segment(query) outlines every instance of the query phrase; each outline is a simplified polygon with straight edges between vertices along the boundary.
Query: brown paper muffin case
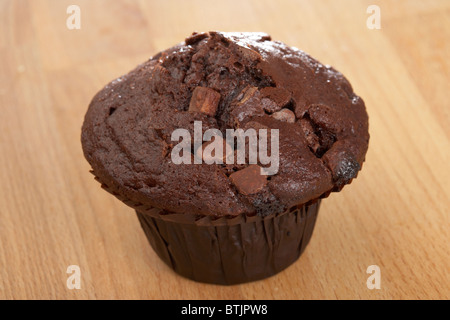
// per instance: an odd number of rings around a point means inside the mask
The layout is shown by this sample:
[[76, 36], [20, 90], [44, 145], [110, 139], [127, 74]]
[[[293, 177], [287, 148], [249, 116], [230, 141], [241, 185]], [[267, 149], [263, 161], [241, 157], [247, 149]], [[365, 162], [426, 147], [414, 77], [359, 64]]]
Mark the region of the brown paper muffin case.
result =
[[208, 226], [167, 221], [136, 210], [139, 220], [151, 245], [160, 258], [177, 273], [192, 280], [209, 283], [229, 285], [243, 283], [262, 279], [273, 275], [283, 270], [296, 261], [303, 251], [311, 238], [320, 204], [320, 200], [314, 204], [295, 207], [283, 214], [266, 219], [261, 218], [251, 222], [246, 222], [238, 224], [217, 226], [213, 225]]
[[[313, 232], [320, 205], [321, 198], [306, 204], [294, 206], [282, 213], [277, 213], [264, 217], [256, 215], [250, 216], [243, 214], [233, 217], [225, 217], [201, 216], [185, 213], [181, 214], [175, 213], [145, 205], [125, 198], [102, 182], [102, 188], [109, 192], [136, 211], [138, 218], [151, 246], [160, 258], [177, 273], [185, 277], [196, 281], [215, 284], [229, 285], [243, 283], [263, 279], [273, 275], [283, 270], [297, 260], [309, 242]], [[97, 176], [96, 181], [101, 182]]]

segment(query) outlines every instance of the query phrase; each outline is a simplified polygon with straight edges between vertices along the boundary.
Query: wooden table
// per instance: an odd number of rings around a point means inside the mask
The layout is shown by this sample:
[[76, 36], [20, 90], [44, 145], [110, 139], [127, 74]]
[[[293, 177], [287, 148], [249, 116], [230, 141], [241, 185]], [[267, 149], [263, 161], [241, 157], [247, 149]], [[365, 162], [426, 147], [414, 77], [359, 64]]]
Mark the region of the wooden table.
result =
[[[214, 1], [0, 0], [0, 155], [0, 298], [11, 299], [210, 299], [423, 299], [450, 298], [450, 222], [449, 211], [450, 169], [450, 101], [450, 1], [359, 1]], [[348, 187], [324, 201], [311, 243], [301, 258], [284, 272], [267, 280], [230, 287], [194, 283], [173, 273], [152, 251], [132, 210], [102, 190], [89, 173], [89, 166], [83, 157], [80, 142], [80, 128], [90, 99], [106, 83], [126, 72], [160, 50], [181, 41], [194, 30], [263, 31], [282, 41], [305, 50], [322, 62], [332, 65], [345, 74], [366, 103], [370, 119], [371, 141], [366, 163], [359, 177]], [[68, 30], [66, 9], [72, 3], [81, 7], [81, 30]], [[81, 272], [81, 289], [69, 290], [66, 285], [68, 265], [79, 265]], [[381, 289], [369, 290], [366, 285], [368, 265], [379, 265], [381, 273]], [[381, 10], [381, 30], [367, 28], [367, 6], [377, 4]]]

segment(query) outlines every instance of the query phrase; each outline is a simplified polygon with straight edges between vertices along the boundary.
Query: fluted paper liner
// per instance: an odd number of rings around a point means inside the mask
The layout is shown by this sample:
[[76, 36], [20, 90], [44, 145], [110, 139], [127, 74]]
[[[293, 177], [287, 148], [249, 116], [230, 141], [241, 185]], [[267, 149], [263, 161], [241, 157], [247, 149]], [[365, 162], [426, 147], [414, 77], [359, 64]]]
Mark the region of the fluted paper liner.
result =
[[136, 210], [140, 222], [151, 245], [160, 258], [176, 272], [192, 280], [209, 283], [230, 285], [262, 279], [278, 273], [296, 261], [304, 250], [311, 237], [315, 223], [320, 203], [319, 201], [311, 205], [301, 206], [287, 213], [266, 219], [261, 218], [251, 222], [245, 222], [238, 224], [217, 226], [212, 224], [208, 226], [173, 222], [154, 217]]
[[151, 245], [160, 258], [177, 273], [192, 280], [209, 283], [229, 285], [243, 283], [263, 279], [282, 271], [298, 259], [311, 238], [320, 205], [320, 199], [313, 203], [295, 206], [284, 212], [270, 215], [265, 217], [240, 215], [235, 217], [223, 217], [216, 219], [210, 216], [200, 216], [192, 214], [179, 214], [137, 203], [122, 197], [102, 183], [103, 188], [117, 197], [126, 204], [135, 209], [142, 227]]

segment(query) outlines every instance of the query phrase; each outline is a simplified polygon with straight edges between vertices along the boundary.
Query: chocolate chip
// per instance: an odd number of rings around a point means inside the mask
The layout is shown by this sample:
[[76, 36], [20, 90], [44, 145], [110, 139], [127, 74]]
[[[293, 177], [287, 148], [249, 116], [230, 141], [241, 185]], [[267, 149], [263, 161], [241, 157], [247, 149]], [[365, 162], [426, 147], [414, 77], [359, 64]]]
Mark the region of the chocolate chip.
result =
[[315, 134], [315, 133], [314, 129], [309, 119], [301, 119], [299, 122], [301, 127], [302, 127], [304, 134], [305, 132], [305, 137], [308, 143], [308, 146], [315, 155], [320, 147], [319, 137]]
[[194, 32], [191, 36], [187, 37], [185, 40], [186, 45], [192, 45], [208, 37], [209, 36], [208, 34], [203, 32], [201, 33]]
[[262, 108], [266, 111], [265, 112], [270, 114], [278, 111], [282, 109], [282, 107], [278, 106], [275, 102], [267, 98], [262, 98], [261, 101]]
[[258, 89], [257, 87], [251, 87], [249, 86], [245, 88], [238, 97], [239, 103], [240, 104], [242, 105], [243, 104], [248, 100], [255, 95]]
[[357, 174], [361, 168], [360, 164], [352, 157], [350, 157], [342, 160], [338, 163], [333, 173], [333, 178], [338, 186], [341, 185], [348, 183], [349, 181], [357, 176]]
[[262, 60], [262, 56], [256, 51], [247, 47], [241, 46], [240, 47], [239, 45], [238, 50], [242, 55], [245, 58], [251, 61], [260, 60]]
[[251, 165], [246, 168], [239, 171], [235, 172], [230, 175], [230, 178], [232, 182], [236, 187], [241, 194], [247, 195], [254, 194], [262, 190], [266, 186], [267, 182], [267, 176], [261, 175], [260, 169], [262, 168], [257, 165]]
[[324, 163], [328, 166], [332, 173], [333, 180], [338, 187], [342, 186], [350, 182], [354, 178], [356, 177], [361, 167], [359, 163], [352, 154], [345, 150], [345, 143], [338, 141], [323, 157]]
[[271, 87], [266, 87], [260, 90], [263, 98], [263, 108], [267, 111], [271, 113], [275, 112], [280, 110], [286, 106], [290, 103], [292, 97], [290, 92], [283, 88]]
[[240, 127], [240, 124], [245, 123], [247, 119], [260, 115], [264, 115], [264, 110], [262, 109], [259, 91], [257, 87], [247, 86], [241, 91], [231, 103], [229, 108], [229, 112], [228, 118], [226, 123], [229, 128], [236, 128]]
[[280, 121], [291, 123], [295, 123], [296, 119], [295, 115], [291, 110], [287, 109], [283, 109], [279, 111], [272, 114], [271, 116], [276, 119]]
[[165, 68], [159, 65], [158, 65], [154, 67], [152, 74], [152, 81], [155, 82], [161, 82], [168, 79], [170, 76], [170, 72]]
[[259, 41], [259, 42], [266, 41], [270, 41], [272, 40], [270, 35], [266, 34], [262, 35], [260, 40]]
[[192, 95], [189, 108], [189, 112], [199, 112], [204, 113], [210, 116], [215, 116], [221, 96], [219, 93], [212, 89], [204, 87], [196, 87]]
[[316, 157], [321, 158], [327, 152], [331, 149], [336, 141], [336, 135], [325, 127], [322, 123], [313, 120], [307, 111], [303, 116], [303, 118], [299, 121], [302, 128], [305, 133], [305, 136], [308, 142], [309, 147]]

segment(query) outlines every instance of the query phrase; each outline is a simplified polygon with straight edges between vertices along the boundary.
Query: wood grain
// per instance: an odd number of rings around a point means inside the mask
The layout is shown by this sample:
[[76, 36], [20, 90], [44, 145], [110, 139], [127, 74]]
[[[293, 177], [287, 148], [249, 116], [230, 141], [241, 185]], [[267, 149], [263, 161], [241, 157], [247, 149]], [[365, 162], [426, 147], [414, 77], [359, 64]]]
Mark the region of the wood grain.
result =
[[[450, 102], [450, 1], [357, 1], [213, 1], [0, 0], [0, 130], [0, 298], [7, 299], [375, 299], [450, 299], [449, 209], [450, 171]], [[357, 93], [365, 99], [370, 119], [371, 141], [366, 163], [359, 177], [339, 194], [334, 194], [324, 201], [311, 243], [300, 259], [284, 272], [267, 280], [230, 287], [194, 283], [175, 274], [159, 260], [148, 244], [133, 211], [100, 189], [89, 173], [89, 166], [83, 157], [80, 142], [80, 128], [90, 99], [106, 83], [126, 72], [160, 50], [179, 42], [194, 30], [263, 31], [282, 41], [305, 50], [322, 62], [333, 65], [350, 79]], [[82, 289], [70, 291], [66, 286], [66, 267], [73, 264], [81, 266]], [[68, 30], [66, 9], [71, 3], [81, 6], [81, 30]], [[381, 7], [381, 31], [366, 28], [367, 8], [372, 3]], [[373, 263], [381, 267], [381, 290], [368, 290], [366, 268]]]

